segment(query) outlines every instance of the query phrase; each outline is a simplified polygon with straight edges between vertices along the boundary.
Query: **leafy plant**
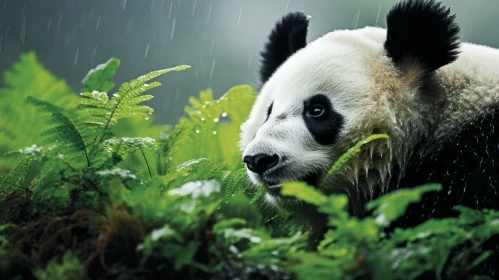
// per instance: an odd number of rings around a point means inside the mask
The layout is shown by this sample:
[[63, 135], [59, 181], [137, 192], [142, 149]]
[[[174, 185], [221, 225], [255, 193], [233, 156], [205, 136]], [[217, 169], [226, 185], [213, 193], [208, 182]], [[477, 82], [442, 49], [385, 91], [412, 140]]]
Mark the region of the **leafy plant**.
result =
[[[153, 109], [141, 103], [153, 97], [145, 92], [160, 85], [153, 79], [167, 73], [186, 70], [187, 65], [152, 72], [124, 84], [112, 95], [113, 78], [121, 62], [114, 58], [90, 71], [84, 79], [82, 93], [78, 96], [41, 66], [33, 53], [28, 53], [5, 74], [5, 86], [0, 91], [0, 111], [8, 118], [0, 120], [0, 152], [6, 153], [0, 162], [0, 278], [5, 279], [153, 279], [157, 278], [222, 279], [307, 279], [321, 277], [331, 279], [413, 279], [431, 276], [449, 280], [469, 275], [479, 276], [497, 256], [490, 243], [494, 244], [499, 233], [499, 212], [486, 210], [480, 211], [459, 207], [460, 217], [429, 221], [414, 228], [398, 229], [387, 235], [384, 230], [404, 212], [408, 205], [419, 200], [424, 193], [437, 190], [439, 185], [429, 185], [409, 190], [399, 190], [383, 196], [367, 205], [372, 214], [360, 220], [347, 212], [348, 197], [339, 195], [326, 196], [302, 182], [283, 183], [282, 195], [290, 195], [314, 206], [328, 217], [329, 229], [314, 252], [307, 249], [308, 230], [294, 223], [290, 213], [270, 212], [262, 205], [263, 188], [251, 188], [237, 146], [240, 125], [247, 117], [255, 98], [253, 89], [246, 85], [234, 87], [219, 99], [214, 99], [212, 90], [203, 91], [198, 98], [191, 98], [179, 123], [174, 127], [153, 124]], [[366, 142], [386, 139], [387, 135], [374, 135], [361, 141], [340, 158], [328, 173], [338, 172], [346, 161], [356, 156]]]

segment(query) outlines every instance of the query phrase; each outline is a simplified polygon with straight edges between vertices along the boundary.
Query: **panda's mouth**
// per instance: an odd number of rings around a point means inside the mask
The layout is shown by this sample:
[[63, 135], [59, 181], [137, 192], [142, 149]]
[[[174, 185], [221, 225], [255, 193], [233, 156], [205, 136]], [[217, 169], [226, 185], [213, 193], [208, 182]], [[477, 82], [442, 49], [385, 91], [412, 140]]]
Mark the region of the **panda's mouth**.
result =
[[[281, 184], [282, 182], [277, 181], [273, 181], [263, 180], [263, 184], [266, 189], [267, 193], [268, 194], [275, 197], [281, 197]], [[319, 178], [318, 174], [310, 174], [306, 176], [292, 181], [301, 181], [306, 183], [309, 185], [317, 187], [318, 178]]]

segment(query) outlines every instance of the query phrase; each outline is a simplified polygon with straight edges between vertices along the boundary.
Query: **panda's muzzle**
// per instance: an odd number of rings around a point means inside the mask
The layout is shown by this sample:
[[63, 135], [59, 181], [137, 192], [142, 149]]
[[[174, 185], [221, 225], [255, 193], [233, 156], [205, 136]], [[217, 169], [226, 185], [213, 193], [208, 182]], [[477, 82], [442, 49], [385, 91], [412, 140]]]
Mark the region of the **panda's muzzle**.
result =
[[278, 155], [256, 154], [258, 155], [250, 156], [246, 156], [242, 159], [246, 164], [249, 170], [260, 175], [261, 175], [266, 171], [271, 168], [275, 166], [279, 163], [280, 159]]

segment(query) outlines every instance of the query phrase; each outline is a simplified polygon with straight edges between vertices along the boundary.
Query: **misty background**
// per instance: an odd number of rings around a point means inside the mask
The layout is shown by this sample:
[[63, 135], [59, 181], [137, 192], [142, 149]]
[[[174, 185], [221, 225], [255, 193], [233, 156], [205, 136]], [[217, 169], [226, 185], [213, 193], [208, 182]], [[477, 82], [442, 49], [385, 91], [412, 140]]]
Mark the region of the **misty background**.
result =
[[[259, 52], [275, 22], [287, 12], [301, 10], [312, 17], [307, 40], [311, 41], [332, 30], [360, 28], [367, 25], [385, 27], [385, 15], [397, 0], [0, 0], [0, 71], [7, 69], [18, 59], [20, 53], [34, 50], [42, 64], [60, 78], [65, 79], [75, 92], [80, 92], [82, 79], [90, 69], [112, 57], [122, 60], [114, 81], [117, 85], [151, 71], [183, 64], [192, 65], [191, 69], [178, 73], [172, 73], [158, 79], [164, 85], [150, 92], [156, 97], [148, 104], [155, 109], [156, 123], [175, 124], [182, 114], [190, 96], [197, 96], [199, 91], [211, 87], [216, 97], [223, 95], [230, 87], [240, 84], [252, 84], [256, 90], [258, 82], [256, 73], [259, 59]], [[499, 47], [499, 0], [443, 0], [457, 16], [463, 41]]]

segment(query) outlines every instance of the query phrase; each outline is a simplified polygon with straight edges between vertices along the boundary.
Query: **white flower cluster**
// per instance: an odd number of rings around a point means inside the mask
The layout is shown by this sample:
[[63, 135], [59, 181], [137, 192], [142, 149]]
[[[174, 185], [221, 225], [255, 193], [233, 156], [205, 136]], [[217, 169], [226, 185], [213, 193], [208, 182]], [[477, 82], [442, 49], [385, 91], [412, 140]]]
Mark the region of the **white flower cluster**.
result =
[[42, 157], [45, 155], [42, 147], [39, 147], [34, 144], [30, 147], [27, 147], [23, 149], [19, 149], [19, 153], [24, 154], [22, 155], [27, 155], [35, 157], [39, 156]]
[[116, 169], [105, 170], [101, 170], [96, 172], [96, 174], [103, 176], [118, 176], [124, 179], [128, 178], [135, 179], [136, 179], [136, 175], [132, 174], [130, 170], [123, 169], [119, 168], [114, 168]]
[[211, 193], [215, 192], [219, 192], [221, 187], [219, 183], [215, 180], [204, 180], [202, 181], [197, 181], [189, 182], [183, 185], [179, 188], [170, 190], [169, 193], [171, 195], [179, 195], [184, 196], [191, 195], [192, 199], [196, 199], [201, 196], [209, 197]]

